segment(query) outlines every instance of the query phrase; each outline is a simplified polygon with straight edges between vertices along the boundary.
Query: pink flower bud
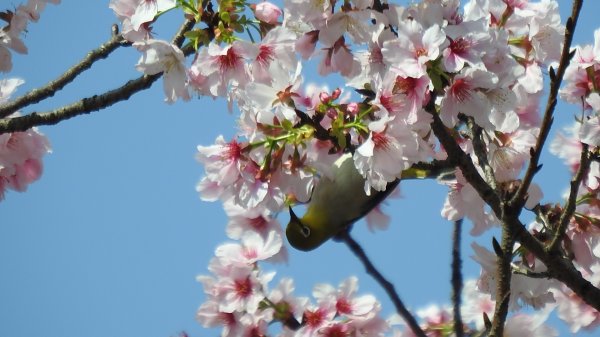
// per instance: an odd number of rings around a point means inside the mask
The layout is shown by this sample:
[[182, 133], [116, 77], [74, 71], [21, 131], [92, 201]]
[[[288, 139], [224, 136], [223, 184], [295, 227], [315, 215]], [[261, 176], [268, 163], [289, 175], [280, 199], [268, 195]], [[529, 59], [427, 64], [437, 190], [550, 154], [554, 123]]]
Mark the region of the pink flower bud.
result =
[[341, 93], [341, 89], [337, 88], [333, 91], [332, 96], [332, 100], [334, 100], [338, 99]]
[[282, 15], [282, 10], [275, 5], [269, 2], [265, 1], [257, 4], [254, 8], [254, 13], [256, 18], [266, 23], [273, 24], [277, 23], [280, 15]]
[[320, 101], [324, 104], [328, 104], [332, 99], [330, 95], [326, 92], [321, 92], [319, 95], [319, 97]]

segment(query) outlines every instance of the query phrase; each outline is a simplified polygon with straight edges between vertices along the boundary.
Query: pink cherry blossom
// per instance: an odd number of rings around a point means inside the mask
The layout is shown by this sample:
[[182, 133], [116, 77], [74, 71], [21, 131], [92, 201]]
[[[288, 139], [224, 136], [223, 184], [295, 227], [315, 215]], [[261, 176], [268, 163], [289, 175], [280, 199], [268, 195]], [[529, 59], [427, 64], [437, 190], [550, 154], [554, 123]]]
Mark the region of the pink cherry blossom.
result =
[[[248, 84], [245, 89], [240, 94], [239, 104], [242, 111], [246, 110], [253, 115], [257, 123], [268, 125], [277, 125], [286, 120], [296, 123], [298, 118], [294, 110], [293, 103], [299, 96], [298, 92], [302, 81], [300, 74], [302, 68], [299, 62], [290, 72], [274, 64], [268, 71], [270, 74], [270, 79], [269, 83], [262, 83], [254, 81]], [[255, 142], [256, 138], [250, 138]]]
[[493, 140], [488, 146], [488, 160], [493, 169], [494, 175], [498, 182], [503, 182], [517, 179], [522, 169], [530, 157], [530, 149], [535, 146], [538, 132], [537, 128], [523, 130], [518, 130], [513, 133], [507, 133], [505, 134], [497, 133]]
[[134, 43], [134, 47], [141, 51], [142, 55], [136, 66], [137, 70], [149, 75], [163, 73], [163, 86], [166, 96], [165, 101], [168, 103], [173, 103], [179, 98], [189, 101], [190, 97], [187, 86], [187, 75], [185, 67], [185, 58], [183, 53], [177, 46], [162, 40], [149, 39], [144, 41]]
[[482, 62], [482, 56], [486, 50], [490, 48], [489, 43], [489, 34], [487, 31], [486, 22], [482, 19], [475, 21], [465, 21], [457, 25], [452, 25], [445, 28], [445, 32], [449, 41], [448, 46], [442, 51], [442, 62], [445, 69], [449, 72], [458, 72], [467, 64], [474, 66], [479, 66]]
[[303, 313], [303, 317], [302, 321], [303, 325], [296, 333], [296, 336], [303, 337], [318, 336], [321, 329], [331, 325], [336, 313], [335, 306], [328, 302], [322, 303], [318, 306], [307, 306]]
[[497, 225], [499, 221], [492, 212], [486, 209], [485, 203], [474, 188], [466, 181], [461, 172], [457, 170], [455, 180], [444, 182], [450, 189], [443, 206], [441, 213], [442, 217], [450, 221], [455, 221], [465, 217], [471, 220], [474, 226], [469, 234], [476, 236], [481, 234], [493, 226]]
[[365, 193], [371, 193], [371, 188], [380, 191], [385, 190], [388, 183], [400, 177], [402, 171], [407, 168], [412, 164], [425, 159], [427, 155], [427, 146], [421, 139], [418, 134], [410, 129], [404, 122], [400, 121], [390, 120], [385, 126], [380, 127], [377, 122], [370, 126], [373, 130], [366, 141], [358, 147], [353, 157], [357, 169], [362, 176], [366, 179], [365, 184]]
[[295, 35], [290, 31], [283, 27], [278, 27], [269, 31], [263, 38], [258, 47], [259, 51], [255, 60], [253, 60], [250, 66], [251, 71], [254, 82], [258, 81], [262, 83], [270, 83], [272, 79], [273, 73], [294, 71], [298, 64], [294, 51]]
[[220, 245], [215, 252], [215, 256], [236, 266], [243, 266], [252, 265], [257, 262], [263, 260], [267, 260], [278, 254], [282, 247], [282, 236], [276, 231], [271, 231], [265, 239], [259, 234], [252, 231], [248, 231], [241, 236], [241, 243], [228, 243]]
[[209, 44], [208, 48], [202, 48], [196, 57], [190, 69], [189, 74], [191, 78], [191, 84], [201, 93], [209, 92], [211, 95], [224, 97], [228, 94], [230, 86], [245, 86], [247, 82], [251, 79], [249, 66], [246, 60], [254, 60], [259, 54], [259, 48], [255, 45], [251, 43], [238, 40], [231, 44], [222, 47], [215, 43]]
[[387, 71], [389, 67], [384, 61], [382, 53], [383, 44], [389, 40], [395, 39], [395, 35], [382, 24], [378, 24], [372, 31], [367, 50], [357, 50], [354, 54], [360, 65], [360, 73], [348, 81], [348, 85], [357, 88], [362, 88], [365, 83], [370, 83], [375, 76], [382, 77], [386, 77], [389, 72]]
[[358, 289], [358, 279], [355, 277], [351, 277], [340, 283], [338, 290], [328, 284], [319, 284], [314, 287], [313, 295], [319, 304], [330, 303], [334, 304], [338, 315], [344, 315], [353, 319], [366, 319], [371, 317], [378, 312], [379, 304], [373, 295], [365, 295], [358, 297], [354, 296]]
[[236, 139], [226, 142], [222, 136], [218, 136], [213, 146], [198, 146], [197, 160], [204, 164], [207, 178], [218, 183], [223, 186], [227, 186], [238, 180], [240, 176], [244, 159], [242, 150], [245, 145], [244, 143], [239, 143]]
[[226, 312], [245, 311], [251, 313], [257, 312], [259, 303], [265, 298], [264, 289], [266, 285], [273, 277], [274, 273], [259, 274], [248, 267], [234, 267], [228, 276], [220, 278], [218, 283], [215, 286], [220, 294], [219, 307], [219, 311]]
[[196, 316], [197, 321], [204, 327], [211, 328], [222, 327], [221, 336], [224, 337], [230, 337], [239, 336], [239, 331], [241, 328], [239, 322], [242, 314], [238, 312], [229, 313], [220, 311], [218, 301], [214, 300], [208, 300], [203, 303], [197, 311]]
[[419, 24], [416, 20], [405, 20], [399, 28], [398, 37], [399, 38], [385, 42], [381, 51], [385, 63], [390, 65], [392, 70], [405, 77], [419, 78], [426, 75], [426, 63], [431, 60], [435, 60], [440, 53], [440, 48], [446, 40], [446, 36], [439, 26], [435, 25], [426, 29]]
[[454, 77], [451, 84], [446, 88], [446, 92], [441, 102], [441, 108], [440, 117], [446, 126], [453, 127], [458, 121], [457, 117], [459, 112], [463, 113], [474, 118], [475, 122], [484, 129], [493, 129], [489, 114], [492, 109], [492, 102], [487, 94], [492, 89], [496, 89], [498, 80], [494, 74], [477, 68], [468, 68]]
[[261, 207], [251, 209], [247, 209], [235, 204], [229, 202], [224, 204], [224, 208], [229, 219], [226, 230], [228, 237], [235, 239], [240, 239], [244, 233], [251, 231], [260, 234], [263, 238], [267, 238], [271, 231], [275, 231], [281, 235], [284, 233], [278, 220], [267, 210]]

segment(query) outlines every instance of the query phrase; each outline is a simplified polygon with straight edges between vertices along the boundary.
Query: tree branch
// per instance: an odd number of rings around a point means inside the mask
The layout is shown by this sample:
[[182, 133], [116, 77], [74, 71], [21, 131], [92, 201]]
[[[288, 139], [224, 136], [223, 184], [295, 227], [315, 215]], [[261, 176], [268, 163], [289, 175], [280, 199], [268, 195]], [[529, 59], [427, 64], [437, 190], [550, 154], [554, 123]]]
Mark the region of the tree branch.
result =
[[500, 248], [500, 252], [496, 252], [497, 256], [496, 285], [496, 304], [491, 328], [489, 336], [492, 337], [502, 337], [504, 334], [504, 327], [507, 315], [510, 300], [511, 282], [512, 273], [511, 264], [513, 257], [512, 251], [515, 241], [511, 228], [507, 225], [503, 225], [501, 245]]
[[22, 96], [12, 101], [6, 103], [0, 106], [0, 118], [5, 118], [18, 110], [26, 106], [37, 103], [49, 97], [53, 97], [55, 93], [63, 88], [86, 70], [90, 68], [96, 61], [106, 58], [115, 50], [119, 47], [132, 45], [127, 41], [118, 33], [118, 29], [115, 29], [116, 25], [113, 25], [112, 29], [113, 33], [112, 37], [106, 42], [96, 49], [89, 52], [80, 62], [69, 69], [56, 79], [52, 81], [40, 88], [34, 89]]
[[542, 149], [546, 141], [553, 122], [553, 114], [557, 103], [558, 93], [565, 71], [570, 62], [572, 55], [570, 49], [576, 25], [582, 5], [583, 0], [574, 0], [573, 2], [571, 15], [566, 22], [564, 42], [559, 65], [556, 73], [550, 67], [550, 88], [545, 110], [535, 147], [531, 151], [531, 160], [523, 178], [522, 183], [517, 191], [509, 202], [512, 206], [521, 208], [526, 203], [526, 195], [535, 174], [539, 169], [539, 162], [541, 155]]
[[[40, 113], [35, 112], [27, 115], [13, 118], [7, 118], [0, 120], [0, 134], [11, 132], [24, 131], [32, 127], [42, 125], [53, 125], [70, 118], [102, 109], [129, 98], [134, 94], [140, 91], [148, 88], [158, 79], [164, 74], [162, 72], [154, 75], [143, 75], [134, 80], [129, 81], [120, 87], [109, 91], [103, 94], [84, 98], [74, 103], [48, 112]], [[194, 19], [187, 19], [182, 25], [171, 41], [180, 48], [185, 38], [184, 33], [192, 29], [195, 23]]]
[[367, 256], [360, 244], [351, 237], [349, 232], [346, 230], [340, 233], [339, 237], [359, 259], [366, 268], [366, 272], [372, 276], [384, 289], [392, 301], [395, 306], [397, 311], [403, 318], [415, 335], [419, 337], [427, 337], [427, 336], [418, 324], [416, 320], [408, 310], [403, 303], [396, 291], [394, 285], [390, 282], [380, 273]]
[[462, 272], [461, 273], [462, 265], [460, 247], [461, 243], [462, 219], [461, 219], [454, 222], [452, 258], [452, 262], [451, 266], [452, 270], [452, 274], [451, 281], [453, 290], [452, 293], [452, 298], [454, 318], [454, 331], [456, 337], [464, 337], [464, 329], [461, 312], [461, 298], [463, 285]]

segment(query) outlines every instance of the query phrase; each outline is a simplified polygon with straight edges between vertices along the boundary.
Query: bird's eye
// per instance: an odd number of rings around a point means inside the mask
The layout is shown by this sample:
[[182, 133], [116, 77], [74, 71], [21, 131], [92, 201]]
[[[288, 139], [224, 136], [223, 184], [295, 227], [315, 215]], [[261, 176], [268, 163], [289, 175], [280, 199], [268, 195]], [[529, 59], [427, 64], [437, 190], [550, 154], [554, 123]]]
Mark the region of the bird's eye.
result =
[[311, 232], [310, 228], [304, 225], [301, 225], [300, 227], [302, 235], [306, 238], [308, 238], [310, 236]]

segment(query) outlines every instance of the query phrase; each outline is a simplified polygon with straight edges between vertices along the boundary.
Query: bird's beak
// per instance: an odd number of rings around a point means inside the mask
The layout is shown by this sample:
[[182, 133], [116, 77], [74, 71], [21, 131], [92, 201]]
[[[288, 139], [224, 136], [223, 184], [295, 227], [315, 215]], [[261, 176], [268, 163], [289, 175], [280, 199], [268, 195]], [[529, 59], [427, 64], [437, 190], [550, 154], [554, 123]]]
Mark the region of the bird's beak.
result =
[[290, 221], [291, 222], [299, 222], [300, 220], [295, 213], [291, 207], [289, 207]]

